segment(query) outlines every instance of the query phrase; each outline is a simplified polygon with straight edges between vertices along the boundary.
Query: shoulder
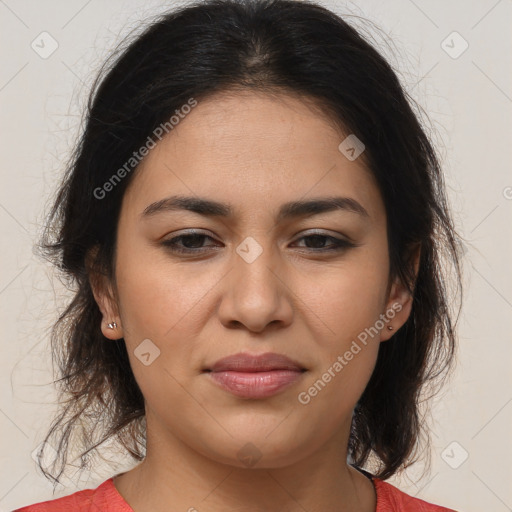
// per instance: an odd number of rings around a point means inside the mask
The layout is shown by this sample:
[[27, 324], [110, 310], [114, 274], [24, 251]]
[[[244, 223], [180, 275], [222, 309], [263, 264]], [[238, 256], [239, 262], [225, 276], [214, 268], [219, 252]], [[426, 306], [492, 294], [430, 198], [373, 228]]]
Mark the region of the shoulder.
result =
[[377, 478], [373, 478], [377, 496], [377, 505], [376, 512], [457, 512], [444, 507], [429, 503], [420, 499], [412, 497], [392, 485]]
[[108, 512], [112, 511], [121, 512], [134, 512], [118, 493], [113, 483], [113, 479], [111, 477], [94, 489], [87, 489], [76, 492], [70, 495], [27, 506], [18, 509], [12, 512], [68, 512], [71, 510], [79, 512]]

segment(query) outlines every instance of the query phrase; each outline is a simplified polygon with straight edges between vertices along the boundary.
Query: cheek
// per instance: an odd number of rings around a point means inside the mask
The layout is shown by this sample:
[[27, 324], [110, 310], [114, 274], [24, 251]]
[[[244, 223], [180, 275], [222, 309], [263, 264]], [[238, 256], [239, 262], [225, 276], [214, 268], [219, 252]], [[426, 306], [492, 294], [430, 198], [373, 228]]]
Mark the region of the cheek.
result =
[[201, 309], [201, 302], [208, 290], [214, 286], [219, 279], [210, 272], [204, 272], [192, 263], [179, 264], [171, 262], [165, 251], [151, 250], [132, 252], [119, 258], [117, 276], [119, 294], [121, 298], [121, 311], [123, 315], [123, 325], [128, 327], [130, 333], [162, 340], [175, 337], [186, 329], [191, 329], [188, 335], [193, 336], [195, 327], [200, 325], [196, 320]]
[[312, 278], [310, 273], [301, 282], [301, 287], [295, 291], [301, 299], [316, 316], [319, 327], [327, 336], [318, 338], [320, 343], [324, 342], [326, 347], [334, 345], [337, 349], [341, 349], [349, 342], [360, 334], [374, 325], [384, 311], [386, 300], [386, 292], [388, 281], [388, 264], [386, 255], [375, 256], [379, 251], [361, 247], [339, 265], [333, 266], [327, 270], [316, 273]]
[[[120, 254], [117, 263], [117, 286], [120, 298], [120, 308], [125, 342], [134, 376], [150, 408], [157, 409], [163, 406], [162, 415], [170, 403], [184, 411], [192, 408], [191, 414], [198, 414], [195, 403], [179, 384], [185, 382], [196, 369], [194, 356], [200, 348], [201, 322], [199, 316], [201, 311], [205, 293], [218, 281], [208, 273], [189, 270], [182, 266], [171, 263], [163, 250], [161, 254], [153, 249], [144, 251], [126, 251]], [[149, 351], [150, 357], [147, 365], [139, 358], [140, 354]], [[140, 349], [142, 341], [150, 339], [151, 343], [145, 342], [148, 348], [144, 352]]]
[[301, 296], [314, 314], [310, 312], [308, 316], [317, 327], [309, 327], [318, 334], [314, 337], [318, 352], [318, 363], [302, 390], [306, 393], [300, 403], [308, 402], [319, 414], [322, 408], [334, 404], [338, 404], [333, 422], [339, 421], [342, 416], [349, 413], [364, 390], [374, 369], [380, 344], [379, 325], [380, 314], [384, 313], [387, 283], [387, 255], [375, 257], [375, 254], [382, 254], [375, 250], [362, 248], [355, 254], [345, 260], [343, 264], [325, 273], [319, 274], [313, 288], [304, 285]]
[[362, 394], [374, 370], [380, 345], [379, 331], [374, 327], [382, 311], [382, 298], [387, 284], [379, 272], [375, 273], [366, 272], [362, 266], [359, 272], [342, 272], [337, 274], [338, 278], [327, 279], [325, 283], [320, 283], [323, 291], [321, 305], [317, 310], [322, 320], [314, 338], [317, 352], [317, 363], [299, 391], [297, 399], [309, 414], [325, 418], [323, 427], [327, 433], [351, 415], [356, 403]]

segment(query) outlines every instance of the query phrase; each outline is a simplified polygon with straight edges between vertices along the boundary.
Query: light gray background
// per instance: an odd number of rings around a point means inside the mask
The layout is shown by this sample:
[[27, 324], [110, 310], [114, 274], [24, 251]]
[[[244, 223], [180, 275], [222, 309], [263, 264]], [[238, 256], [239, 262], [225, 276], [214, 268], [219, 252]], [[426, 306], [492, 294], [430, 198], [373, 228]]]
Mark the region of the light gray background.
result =
[[[512, 424], [511, 355], [512, 273], [511, 269], [512, 175], [510, 168], [512, 93], [511, 38], [512, 0], [446, 1], [395, 0], [387, 2], [366, 0], [355, 3], [325, 1], [321, 3], [339, 12], [371, 19], [389, 35], [395, 48], [386, 46], [385, 39], [375, 31], [376, 42], [398, 70], [407, 89], [431, 115], [433, 135], [443, 161], [450, 199], [459, 231], [472, 243], [467, 248], [466, 297], [459, 329], [460, 346], [457, 370], [434, 406], [432, 468], [421, 480], [421, 465], [410, 468], [402, 477], [389, 480], [412, 495], [465, 512], [512, 510], [511, 428]], [[0, 70], [1, 140], [0, 234], [2, 242], [0, 273], [0, 317], [2, 352], [0, 419], [1, 438], [0, 512], [98, 485], [117, 470], [131, 467], [125, 463], [114, 469], [101, 462], [86, 479], [71, 481], [54, 496], [50, 485], [38, 474], [31, 453], [39, 445], [49, 425], [55, 402], [49, 355], [48, 331], [69, 295], [53, 276], [50, 267], [33, 256], [32, 247], [40, 233], [45, 210], [76, 137], [87, 92], [98, 67], [114, 45], [141, 20], [178, 3], [156, 1], [98, 0], [46, 1], [0, 0], [1, 65]], [[46, 31], [59, 43], [56, 51], [44, 60], [31, 47], [32, 40], [42, 48], [40, 33]], [[457, 58], [452, 58], [441, 45], [454, 55], [464, 43], [453, 31], [458, 32], [470, 47]], [[351, 21], [360, 27], [362, 22], [356, 17]]]

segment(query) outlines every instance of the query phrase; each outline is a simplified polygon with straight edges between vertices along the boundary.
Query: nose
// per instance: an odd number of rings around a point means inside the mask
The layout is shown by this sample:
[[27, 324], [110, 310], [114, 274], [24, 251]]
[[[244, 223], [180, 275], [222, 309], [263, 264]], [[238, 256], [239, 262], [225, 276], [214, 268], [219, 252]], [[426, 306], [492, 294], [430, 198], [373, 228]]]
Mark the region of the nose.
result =
[[291, 323], [293, 315], [293, 294], [289, 274], [270, 248], [264, 248], [252, 238], [239, 245], [233, 257], [233, 266], [223, 282], [222, 297], [218, 312], [221, 321], [226, 328], [245, 328], [252, 332], [261, 333], [270, 325], [282, 328], [287, 326]]

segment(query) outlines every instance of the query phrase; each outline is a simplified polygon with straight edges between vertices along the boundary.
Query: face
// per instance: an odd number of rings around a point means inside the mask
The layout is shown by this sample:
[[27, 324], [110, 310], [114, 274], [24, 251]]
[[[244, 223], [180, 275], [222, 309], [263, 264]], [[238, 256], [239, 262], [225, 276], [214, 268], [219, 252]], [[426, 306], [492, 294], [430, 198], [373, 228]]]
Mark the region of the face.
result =
[[[377, 186], [362, 157], [351, 161], [337, 148], [348, 134], [341, 134], [328, 118], [293, 96], [271, 97], [248, 92], [230, 96], [218, 95], [200, 103], [145, 157], [125, 194], [119, 219], [115, 266], [115, 297], [96, 289], [96, 298], [104, 314], [103, 334], [111, 338], [124, 337], [133, 372], [145, 398], [148, 435], [162, 446], [177, 444], [216, 461], [240, 467], [248, 464], [243, 455], [259, 459], [259, 467], [280, 467], [291, 464], [335, 441], [344, 450], [353, 409], [372, 374], [380, 345], [404, 323], [410, 310], [406, 291], [396, 283], [390, 283], [385, 208]], [[249, 356], [267, 355], [268, 359], [240, 359], [218, 366], [219, 359], [242, 354]], [[105, 326], [114, 318], [119, 326], [113, 331]], [[288, 357], [290, 365], [269, 354]], [[196, 200], [176, 202], [177, 196]]]

